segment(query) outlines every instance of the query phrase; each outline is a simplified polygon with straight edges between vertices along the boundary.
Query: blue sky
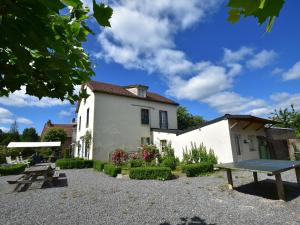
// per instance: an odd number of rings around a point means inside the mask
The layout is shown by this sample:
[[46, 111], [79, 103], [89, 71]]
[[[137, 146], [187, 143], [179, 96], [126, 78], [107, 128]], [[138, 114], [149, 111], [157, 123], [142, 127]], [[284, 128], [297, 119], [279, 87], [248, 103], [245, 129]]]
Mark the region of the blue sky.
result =
[[[220, 0], [192, 1], [180, 0], [121, 0], [108, 3], [114, 7], [114, 14], [111, 22], [112, 28], [100, 29], [93, 20], [90, 24], [97, 34], [89, 37], [84, 47], [89, 54], [94, 65], [96, 76], [92, 79], [100, 81], [123, 85], [140, 83], [148, 85], [151, 91], [157, 92], [173, 99], [189, 109], [192, 113], [200, 115], [209, 120], [225, 113], [250, 114], [267, 117], [274, 108], [285, 107], [292, 103], [300, 110], [300, 44], [300, 32], [296, 21], [300, 21], [300, 1], [288, 1], [285, 6], [270, 33], [264, 33], [265, 26], [258, 26], [254, 18], [243, 19], [238, 23], [233, 25], [226, 21], [227, 14], [226, 1]], [[74, 115], [74, 105], [54, 99], [44, 99], [40, 101], [33, 97], [27, 96], [22, 90], [6, 98], [0, 98], [0, 128], [8, 129], [12, 121], [16, 119], [21, 131], [25, 127], [36, 127], [40, 133], [45, 122], [49, 119], [56, 123], [69, 123]], [[83, 1], [89, 6], [92, 1]]]

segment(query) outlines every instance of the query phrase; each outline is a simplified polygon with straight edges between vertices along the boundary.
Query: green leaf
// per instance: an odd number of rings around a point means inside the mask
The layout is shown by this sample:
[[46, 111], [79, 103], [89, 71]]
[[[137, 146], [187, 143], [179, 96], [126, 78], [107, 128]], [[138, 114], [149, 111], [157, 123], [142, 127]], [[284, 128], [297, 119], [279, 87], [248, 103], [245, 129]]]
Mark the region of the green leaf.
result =
[[82, 2], [79, 0], [61, 0], [64, 4], [68, 6], [77, 7], [78, 5], [82, 5]]
[[111, 17], [113, 13], [113, 11], [110, 7], [103, 4], [98, 5], [95, 0], [93, 0], [93, 6], [94, 16], [98, 23], [103, 26], [106, 27], [106, 26], [111, 27], [109, 20]]
[[240, 10], [236, 9], [231, 9], [229, 12], [229, 14], [227, 20], [230, 22], [235, 23], [239, 21], [240, 20], [241, 12]]

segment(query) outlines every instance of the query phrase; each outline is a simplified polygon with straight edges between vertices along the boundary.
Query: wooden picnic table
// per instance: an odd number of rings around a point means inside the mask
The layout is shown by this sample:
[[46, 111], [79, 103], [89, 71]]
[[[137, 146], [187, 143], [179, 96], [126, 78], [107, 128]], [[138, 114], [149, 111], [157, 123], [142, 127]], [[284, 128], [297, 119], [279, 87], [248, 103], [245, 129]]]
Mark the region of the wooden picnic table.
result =
[[58, 177], [60, 173], [56, 173], [55, 168], [51, 163], [44, 163], [42, 164], [33, 166], [25, 169], [23, 173], [23, 176], [19, 177], [17, 180], [13, 181], [7, 181], [12, 184], [16, 183], [17, 185], [15, 189], [16, 190], [23, 184], [31, 184], [36, 181], [39, 176], [41, 176], [43, 177], [42, 181], [44, 182], [48, 182], [51, 186], [52, 185], [53, 179]]
[[221, 164], [215, 165], [216, 168], [225, 169], [227, 173], [228, 185], [229, 189], [233, 189], [232, 170], [237, 170], [248, 171], [253, 172], [254, 182], [257, 183], [258, 181], [257, 173], [266, 173], [271, 176], [273, 175], [275, 176], [277, 191], [279, 199], [284, 200], [286, 199], [285, 196], [283, 184], [281, 176], [281, 173], [295, 168], [296, 177], [299, 188], [300, 186], [300, 161], [280, 160], [264, 160], [260, 159], [258, 160], [248, 160], [237, 162]]

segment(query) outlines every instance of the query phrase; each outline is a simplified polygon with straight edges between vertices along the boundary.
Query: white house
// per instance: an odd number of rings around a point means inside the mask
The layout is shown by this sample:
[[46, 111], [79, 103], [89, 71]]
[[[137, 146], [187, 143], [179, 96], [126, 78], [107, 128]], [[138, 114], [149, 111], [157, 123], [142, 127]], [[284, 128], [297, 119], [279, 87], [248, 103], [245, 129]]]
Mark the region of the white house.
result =
[[191, 149], [191, 143], [198, 145], [202, 143], [209, 149], [212, 149], [218, 158], [218, 162], [221, 163], [234, 162], [243, 160], [264, 158], [268, 158], [268, 154], [266, 144], [266, 130], [265, 125], [275, 123], [274, 121], [256, 117], [249, 115], [233, 115], [227, 114], [223, 116], [188, 129], [184, 131], [171, 132], [158, 129], [153, 129], [153, 143], [160, 146], [167, 142], [171, 142], [175, 152], [175, 155], [181, 159], [182, 159], [184, 148]]
[[77, 123], [76, 148], [74, 152], [74, 157], [81, 157], [91, 159], [109, 160], [111, 152], [119, 148], [129, 151], [136, 151], [143, 144], [148, 144], [152, 143], [161, 149], [170, 141], [177, 157], [182, 160], [183, 153], [183, 149], [191, 147], [191, 143], [199, 145], [202, 143], [209, 149], [213, 149], [220, 163], [230, 162], [251, 159], [267, 158], [269, 157], [266, 145], [266, 124], [272, 124], [276, 122], [270, 120], [256, 117], [249, 115], [231, 115], [227, 114], [223, 116], [183, 131], [177, 130], [177, 103], [165, 97], [148, 91], [148, 87], [143, 85], [137, 85], [121, 86], [93, 81], [89, 81], [85, 86], [90, 97], [79, 102], [77, 109]]
[[[158, 94], [154, 93], [148, 91], [148, 87], [143, 85], [137, 85], [121, 86], [93, 81], [89, 81], [86, 85], [87, 92], [89, 96], [88, 98], [79, 102], [77, 109], [77, 132], [76, 139], [77, 145], [73, 155], [76, 157], [82, 157], [92, 159], [108, 160], [112, 151], [119, 148], [131, 151], [135, 151], [143, 144], [152, 143], [152, 129], [155, 128], [165, 130], [169, 129], [173, 130], [177, 130], [177, 108], [178, 104], [173, 101]], [[90, 143], [86, 143], [87, 131], [90, 135]]]

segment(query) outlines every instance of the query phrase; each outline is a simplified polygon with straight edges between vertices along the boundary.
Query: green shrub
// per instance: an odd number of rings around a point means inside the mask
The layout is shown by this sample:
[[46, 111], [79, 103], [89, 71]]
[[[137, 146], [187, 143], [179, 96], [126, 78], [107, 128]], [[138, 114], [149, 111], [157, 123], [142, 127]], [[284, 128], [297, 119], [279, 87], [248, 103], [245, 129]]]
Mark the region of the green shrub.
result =
[[121, 173], [121, 167], [113, 165], [114, 164], [105, 164], [104, 167], [104, 173], [110, 176], [115, 177], [119, 174]]
[[171, 169], [167, 167], [137, 167], [139, 168], [134, 168], [130, 169], [129, 176], [132, 179], [137, 179], [142, 180], [147, 179], [151, 179], [166, 180], [171, 179], [172, 176]]
[[200, 162], [202, 163], [192, 164], [188, 164], [183, 166], [182, 171], [182, 172], [186, 173], [186, 176], [189, 177], [193, 177], [210, 172], [212, 172], [214, 168], [213, 165], [213, 163], [207, 162]]
[[131, 159], [133, 160], [129, 160], [128, 163], [128, 167], [131, 168], [142, 167], [144, 165], [144, 161], [141, 159]]
[[74, 159], [73, 159], [60, 159], [56, 161], [56, 166], [60, 167], [62, 169], [76, 169], [85, 168], [89, 168], [93, 167], [93, 160]]
[[16, 175], [21, 173], [25, 170], [26, 166], [26, 164], [15, 164], [13, 165], [4, 165], [0, 166], [0, 175], [4, 176], [7, 175]]
[[189, 151], [186, 146], [184, 150], [183, 148], [183, 163], [186, 164], [196, 163], [203, 162], [209, 162], [215, 164], [217, 164], [217, 158], [212, 149], [211, 150], [210, 148], [208, 153], [207, 149], [202, 142], [198, 147], [195, 143], [191, 143], [191, 148]]
[[172, 169], [170, 170], [175, 170], [176, 168], [176, 161], [175, 157], [172, 157], [168, 156], [170, 157], [165, 157], [162, 162], [161, 165], [164, 167], [168, 167]]
[[101, 171], [102, 172], [104, 168], [104, 166], [106, 163], [102, 161], [98, 160], [94, 160], [93, 165], [93, 169], [98, 170], [96, 171]]

